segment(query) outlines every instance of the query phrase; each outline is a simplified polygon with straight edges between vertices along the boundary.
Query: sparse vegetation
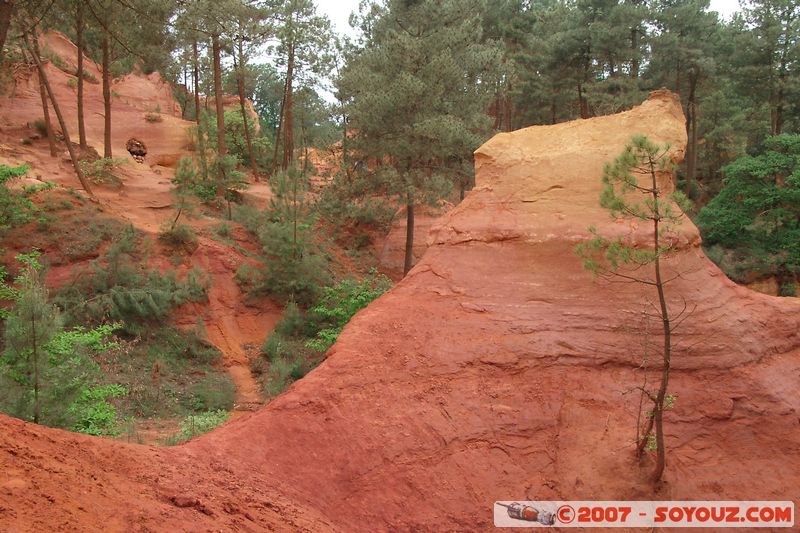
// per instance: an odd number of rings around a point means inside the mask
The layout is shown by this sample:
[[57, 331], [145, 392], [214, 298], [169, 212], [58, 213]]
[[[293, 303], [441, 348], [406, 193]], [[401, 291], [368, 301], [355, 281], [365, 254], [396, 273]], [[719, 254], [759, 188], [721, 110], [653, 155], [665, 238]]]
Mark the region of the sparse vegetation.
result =
[[178, 280], [173, 272], [161, 272], [150, 269], [141, 261], [142, 256], [137, 244], [139, 238], [132, 227], [127, 227], [116, 239], [99, 259], [92, 262], [87, 268], [76, 274], [71, 282], [56, 294], [55, 301], [73, 323], [85, 324], [120, 321], [125, 332], [132, 335], [140, 334], [148, 328], [147, 324], [157, 324], [166, 317], [169, 311], [176, 306], [189, 301], [201, 301], [205, 299], [208, 282], [201, 272], [192, 270], [184, 280]]
[[163, 121], [163, 118], [161, 114], [157, 113], [147, 113], [144, 117], [147, 122], [152, 123], [159, 123]]
[[127, 158], [101, 158], [94, 161], [80, 161], [80, 165], [84, 175], [96, 184], [108, 184], [118, 186], [122, 184], [121, 180], [114, 172], [114, 168], [129, 162]]
[[197, 436], [208, 432], [224, 423], [229, 416], [229, 413], [223, 410], [214, 410], [196, 415], [189, 415], [185, 420], [180, 423], [180, 431], [174, 438], [170, 440], [169, 444], [174, 445], [180, 444], [189, 440]]

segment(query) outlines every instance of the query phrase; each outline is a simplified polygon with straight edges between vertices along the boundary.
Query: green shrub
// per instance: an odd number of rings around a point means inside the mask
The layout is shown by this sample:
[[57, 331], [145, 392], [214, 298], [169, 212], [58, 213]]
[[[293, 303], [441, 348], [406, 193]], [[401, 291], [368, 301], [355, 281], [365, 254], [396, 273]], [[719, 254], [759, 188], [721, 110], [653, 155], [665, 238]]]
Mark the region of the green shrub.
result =
[[277, 396], [287, 389], [290, 384], [306, 375], [309, 370], [308, 366], [301, 357], [293, 357], [289, 358], [279, 358], [270, 364], [264, 389], [265, 394], [269, 397], [273, 397]]
[[46, 46], [41, 49], [41, 58], [50, 61], [55, 67], [64, 72], [68, 73], [74, 72], [74, 70], [69, 63], [68, 63], [60, 56], [50, 48]]
[[318, 318], [321, 328], [317, 333], [315, 338], [306, 343], [307, 346], [321, 352], [327, 351], [338, 337], [344, 327], [355, 314], [389, 289], [392, 285], [391, 280], [373, 270], [368, 277], [359, 282], [352, 280], [344, 280], [331, 287], [326, 287], [318, 305], [311, 309], [310, 313]]
[[[86, 69], [84, 69], [83, 72], [83, 79], [93, 84], [97, 84], [100, 82], [99, 81], [93, 73]], [[75, 74], [77, 75], [77, 70]]]
[[68, 77], [67, 82], [68, 87], [74, 90], [76, 89], [78, 84], [76, 78], [69, 78]]
[[197, 248], [198, 240], [192, 228], [185, 225], [177, 225], [173, 227], [164, 226], [158, 236], [159, 241], [173, 248], [180, 248], [192, 251]]
[[[720, 267], [734, 279], [741, 276], [742, 264], [755, 269], [762, 276], [775, 275], [781, 285], [793, 282], [800, 273], [800, 212], [800, 135], [778, 135], [765, 140], [763, 153], [737, 159], [722, 169], [725, 176], [723, 189], [700, 211], [697, 222], [709, 251], [719, 246], [723, 252], [715, 251], [711, 257], [721, 258]], [[724, 260], [736, 257], [737, 269], [732, 269]]]
[[0, 235], [4, 231], [10, 228], [23, 225], [31, 221], [39, 210], [35, 207], [29, 198], [25, 194], [21, 194], [8, 188], [7, 183], [14, 179], [25, 175], [30, 168], [26, 165], [12, 167], [0, 164]]
[[127, 162], [127, 158], [101, 158], [94, 161], [90, 161], [80, 160], [81, 169], [85, 176], [89, 178], [94, 184], [101, 184], [122, 185], [121, 180], [114, 174], [113, 169]]
[[117, 436], [121, 431], [123, 422], [119, 419], [116, 407], [107, 401], [128, 394], [128, 389], [120, 385], [113, 384], [90, 387], [82, 390], [75, 402], [69, 408], [71, 416], [75, 418], [71, 430], [81, 433], [98, 436]]
[[162, 122], [163, 118], [160, 114], [156, 113], [147, 113], [144, 117], [147, 122], [151, 123], [155, 123]]
[[47, 126], [45, 121], [42, 117], [42, 119], [36, 119], [32, 124], [34, 128], [38, 133], [44, 137], [48, 135]]
[[134, 335], [147, 330], [147, 324], [157, 324], [162, 322], [173, 308], [186, 302], [205, 300], [208, 286], [207, 278], [197, 270], [190, 271], [184, 280], [178, 280], [174, 272], [164, 272], [149, 269], [137, 253], [137, 237], [134, 228], [128, 227], [110, 244], [105, 253], [82, 271], [74, 276], [72, 282], [56, 293], [55, 301], [66, 313], [71, 322], [78, 324], [93, 324], [114, 321], [122, 322], [125, 333]]
[[226, 222], [223, 222], [213, 228], [214, 233], [223, 238], [227, 238], [231, 237], [232, 233], [232, 229], [230, 224]]
[[229, 377], [225, 375], [209, 375], [203, 380], [195, 384], [191, 389], [190, 395], [188, 403], [188, 407], [195, 411], [229, 410], [233, 408], [236, 393], [235, 386]]
[[189, 416], [179, 424], [180, 430], [178, 434], [170, 440], [169, 445], [176, 445], [187, 441], [194, 437], [208, 432], [224, 423], [229, 418], [229, 413], [222, 410], [218, 410]]
[[781, 285], [779, 289], [779, 296], [790, 297], [797, 297], [797, 283], [792, 282], [788, 282]]

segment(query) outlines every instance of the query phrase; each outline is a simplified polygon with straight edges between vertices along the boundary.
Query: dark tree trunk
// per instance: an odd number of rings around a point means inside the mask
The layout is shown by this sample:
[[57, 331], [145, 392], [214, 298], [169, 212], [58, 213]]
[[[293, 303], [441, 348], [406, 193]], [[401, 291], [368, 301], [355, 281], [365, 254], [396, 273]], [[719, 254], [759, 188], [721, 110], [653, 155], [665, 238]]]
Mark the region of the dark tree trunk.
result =
[[14, 4], [13, 0], [0, 0], [0, 62], [3, 58], [3, 50], [11, 20]]
[[631, 69], [631, 78], [638, 79], [639, 75], [640, 66], [639, 51], [639, 32], [637, 27], [633, 27], [635, 28], [631, 28], [631, 36], [630, 34], [632, 52]]
[[697, 111], [696, 92], [698, 81], [698, 74], [694, 72], [689, 75], [689, 89], [686, 120], [688, 141], [686, 159], [686, 174], [688, 190], [691, 194], [696, 179], [697, 167], [697, 154], [698, 146], [697, 123]]
[[285, 171], [290, 166], [293, 160], [294, 150], [293, 123], [293, 74], [295, 57], [294, 56], [294, 45], [293, 42], [289, 49], [289, 55], [287, 67], [286, 97], [285, 106], [285, 117], [282, 167]]
[[217, 122], [217, 139], [218, 157], [223, 157], [227, 154], [227, 150], [225, 140], [224, 117], [224, 110], [222, 94], [221, 64], [219, 38], [219, 35], [215, 33], [212, 37], [213, 68], [214, 74], [214, 80], [215, 98]]
[[111, 101], [110, 84], [111, 80], [110, 65], [110, 37], [107, 31], [104, 31], [101, 44], [102, 50], [102, 88], [104, 104], [104, 158], [112, 158], [111, 133]]
[[[212, 47], [216, 112], [217, 122], [217, 158], [223, 158], [227, 153], [225, 138], [224, 109], [222, 94], [221, 65], [221, 55], [219, 41], [219, 34], [212, 34]], [[218, 197], [224, 196], [225, 192], [224, 182], [225, 180], [223, 165], [218, 164], [219, 173], [216, 193]]]
[[[81, 170], [80, 165], [69, 137], [69, 134], [62, 114], [41, 62], [38, 46], [35, 34], [32, 39], [26, 34], [23, 36], [26, 48], [33, 58], [38, 70], [40, 78], [43, 82], [59, 122], [70, 157], [77, 176], [84, 190], [94, 199], [94, 194], [88, 182], [85, 178]], [[31, 39], [34, 42], [32, 48], [29, 42]]]
[[270, 174], [274, 175], [276, 171], [278, 158], [279, 147], [281, 136], [283, 132], [284, 115], [286, 99], [286, 82], [284, 88], [279, 115], [279, 123], [276, 132], [274, 149], [272, 166]]
[[84, 90], [84, 43], [83, 34], [84, 30], [83, 9], [83, 2], [78, 1], [76, 11], [76, 25], [77, 67], [76, 71], [77, 81], [77, 114], [78, 122], [79, 144], [82, 151], [87, 149], [87, 143], [85, 127], [83, 98]]
[[414, 227], [414, 203], [412, 194], [408, 191], [406, 205], [407, 213], [407, 225], [405, 251], [404, 264], [404, 276], [411, 270], [413, 264]]
[[[48, 140], [49, 148], [51, 157], [57, 157], [57, 151], [54, 131], [50, 115], [46, 88], [42, 74], [37, 71], [39, 82], [40, 98], [41, 98], [46, 135]], [[38, 55], [38, 43], [35, 47], [36, 52]]]
[[249, 126], [248, 114], [246, 110], [245, 101], [245, 89], [244, 85], [245, 69], [244, 56], [242, 43], [240, 38], [238, 45], [239, 60], [237, 80], [237, 85], [240, 103], [240, 107], [244, 126], [246, 143], [248, 152], [248, 156], [254, 180], [258, 182], [259, 178], [258, 167], [255, 158]]
[[200, 106], [199, 83], [199, 72], [198, 47], [196, 39], [193, 43], [193, 87], [195, 111], [195, 120], [198, 125], [200, 125]]
[[[654, 408], [654, 421], [657, 452], [657, 462], [652, 478], [654, 482], [659, 482], [664, 472], [666, 461], [666, 456], [663, 425], [663, 414], [670, 375], [671, 361], [671, 330], [670, 317], [666, 300], [659, 256], [657, 254], [654, 261], [655, 273], [655, 283], [658, 293], [660, 317], [662, 322], [663, 340], [663, 362], [661, 382], [656, 398]], [[654, 249], [657, 253], [660, 247], [659, 213], [660, 215], [658, 188], [654, 165], [651, 161], [650, 167], [653, 195], [654, 209], [657, 216], [653, 220]]]
[[197, 131], [198, 139], [199, 159], [201, 170], [201, 174], [204, 181], [208, 181], [208, 170], [206, 156], [206, 150], [204, 133], [200, 129], [201, 119], [200, 103], [199, 88], [199, 71], [198, 48], [197, 41], [193, 40], [193, 74], [194, 92], [195, 112], [196, 116], [195, 119], [198, 126]]

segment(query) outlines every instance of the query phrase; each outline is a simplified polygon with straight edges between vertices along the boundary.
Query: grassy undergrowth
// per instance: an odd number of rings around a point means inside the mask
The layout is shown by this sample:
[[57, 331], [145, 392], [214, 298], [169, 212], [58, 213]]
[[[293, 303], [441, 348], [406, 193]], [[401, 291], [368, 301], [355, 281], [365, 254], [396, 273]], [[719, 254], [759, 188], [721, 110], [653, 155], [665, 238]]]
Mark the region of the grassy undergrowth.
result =
[[[0, 247], [39, 246], [43, 252], [9, 258], [10, 249], [0, 261], [0, 297], [6, 320], [0, 321], [0, 338], [4, 344], [0, 356], [0, 408], [12, 415], [52, 426], [95, 435], [115, 436], [148, 419], [192, 419], [182, 436], [210, 426], [206, 414], [232, 409], [235, 393], [234, 384], [219, 363], [221, 354], [206, 341], [202, 322], [186, 332], [169, 325], [173, 311], [184, 303], [205, 301], [209, 280], [205, 273], [193, 270], [183, 274], [148, 267], [151, 242], [136, 230], [104, 217], [94, 206], [63, 189], [46, 188], [15, 193], [8, 203], [10, 214]], [[54, 337], [45, 344], [48, 356], [41, 361], [37, 410], [31, 400], [34, 383], [30, 364], [30, 349], [21, 318], [25, 310], [33, 310]], [[44, 284], [44, 264], [59, 265], [88, 259], [92, 260], [73, 270], [70, 279], [60, 279], [58, 288], [48, 292]], [[51, 213], [53, 219], [35, 220]], [[7, 323], [17, 328], [7, 332]]]
[[304, 310], [294, 302], [290, 302], [284, 311], [284, 315], [262, 347], [260, 356], [252, 360], [251, 369], [261, 382], [266, 396], [271, 397], [279, 395], [293, 382], [303, 377], [321, 362], [325, 353], [334, 343], [345, 326], [355, 314], [391, 287], [391, 280], [373, 271], [360, 281], [346, 279], [334, 285], [320, 289], [322, 295], [311, 309]]

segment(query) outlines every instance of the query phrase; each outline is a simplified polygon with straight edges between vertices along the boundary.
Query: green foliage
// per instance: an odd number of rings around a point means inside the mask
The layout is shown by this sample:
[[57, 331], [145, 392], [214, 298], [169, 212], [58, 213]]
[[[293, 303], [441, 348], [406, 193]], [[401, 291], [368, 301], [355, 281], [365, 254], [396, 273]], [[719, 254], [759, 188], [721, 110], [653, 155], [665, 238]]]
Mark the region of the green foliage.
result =
[[75, 401], [68, 409], [70, 415], [74, 420], [71, 430], [81, 433], [98, 436], [117, 436], [121, 431], [121, 422], [118, 416], [117, 409], [108, 400], [126, 395], [129, 391], [121, 385], [113, 384], [109, 385], [101, 385], [83, 389], [78, 395]]
[[191, 251], [197, 248], [198, 241], [193, 229], [185, 225], [176, 225], [172, 227], [168, 226], [164, 226], [159, 233], [158, 239], [165, 244], [174, 248], [185, 249]]
[[152, 123], [158, 123], [163, 121], [163, 118], [161, 114], [157, 113], [147, 113], [144, 117], [147, 122]]
[[37, 254], [28, 254], [17, 258], [24, 265], [23, 272], [16, 280], [16, 304], [7, 321], [4, 355], [0, 359], [0, 375], [5, 386], [0, 396], [0, 407], [8, 414], [54, 427], [58, 427], [96, 435], [113, 435], [119, 426], [115, 408], [106, 400], [127, 394], [126, 388], [115, 385], [100, 386], [101, 368], [92, 360], [91, 355], [114, 348], [116, 344], [108, 340], [119, 325], [102, 325], [93, 329], [75, 328], [68, 330], [61, 330], [61, 319], [56, 308], [48, 303], [47, 292], [39, 277], [40, 267]]
[[371, 180], [378, 188], [398, 196], [403, 203], [433, 202], [445, 195], [460, 178], [461, 159], [470, 159], [472, 152], [490, 135], [491, 121], [485, 112], [494, 93], [492, 87], [497, 65], [501, 63], [500, 50], [496, 43], [481, 40], [482, 18], [488, 5], [481, 1], [470, 2], [468, 6], [455, 0], [407, 2], [389, 1], [365, 17], [362, 26], [369, 28], [363, 47], [350, 56], [339, 80], [339, 93], [348, 100], [348, 127], [357, 133], [351, 142], [356, 151], [377, 161], [392, 162], [375, 167]]
[[7, 229], [25, 224], [32, 220], [36, 210], [31, 201], [27, 197], [9, 189], [8, 182], [16, 178], [26, 175], [29, 169], [27, 165], [12, 167], [0, 164], [0, 235]]
[[329, 278], [326, 268], [326, 262], [318, 245], [314, 240], [313, 231], [314, 219], [305, 200], [305, 190], [307, 186], [307, 177], [293, 166], [289, 171], [276, 174], [272, 181], [274, 195], [267, 210], [258, 214], [248, 210], [237, 210], [237, 217], [247, 230], [256, 235], [264, 253], [267, 257], [266, 266], [263, 270], [255, 271], [249, 267], [241, 271], [237, 277], [253, 292], [270, 294], [287, 301], [294, 301], [302, 305], [309, 305], [316, 300], [320, 287], [326, 284]]
[[236, 391], [233, 383], [227, 376], [209, 375], [205, 379], [194, 384], [190, 390], [189, 407], [195, 411], [205, 411], [228, 410], [233, 408]]
[[[669, 147], [656, 145], [643, 136], [638, 135], [633, 137], [622, 153], [611, 163], [605, 165], [602, 179], [603, 189], [600, 199], [601, 206], [607, 209], [614, 218], [631, 218], [652, 223], [657, 221], [659, 227], [654, 237], [658, 242], [658, 247], [654, 249], [634, 246], [622, 238], [608, 239], [599, 235], [594, 227], [588, 228], [593, 238], [576, 245], [576, 252], [583, 260], [584, 268], [598, 275], [617, 273], [624, 268], [636, 268], [656, 262], [659, 257], [675, 252], [672, 246], [663, 236], [673, 230], [683, 216], [682, 210], [690, 208], [685, 195], [677, 191], [666, 197], [658, 182], [657, 174], [672, 170], [668, 155]], [[634, 201], [640, 196], [644, 196], [643, 201]], [[673, 203], [680, 208], [675, 210]]]
[[68, 74], [74, 72], [74, 68], [68, 63], [59, 55], [49, 47], [45, 46], [40, 51], [41, 58], [52, 63], [55, 67], [64, 72]]
[[101, 158], [94, 161], [88, 161], [82, 160], [80, 163], [82, 173], [96, 184], [104, 184], [121, 185], [121, 181], [114, 173], [114, 168], [128, 162], [127, 158]]
[[355, 314], [389, 289], [392, 285], [391, 280], [373, 270], [370, 275], [359, 282], [354, 280], [344, 280], [333, 286], [325, 288], [318, 304], [309, 311], [315, 316], [321, 329], [317, 333], [315, 338], [307, 342], [306, 346], [321, 352], [327, 351], [337, 338], [345, 326]]
[[741, 281], [747, 276], [747, 270], [752, 269], [764, 275], [776, 275], [781, 285], [793, 284], [800, 272], [800, 158], [800, 135], [783, 135], [767, 138], [762, 153], [740, 158], [724, 167], [723, 190], [701, 210], [697, 221], [710, 255], [733, 279]]
[[78, 324], [94, 324], [112, 321], [122, 322], [123, 331], [129, 334], [136, 334], [146, 330], [148, 326], [163, 321], [174, 307], [186, 302], [205, 300], [208, 283], [203, 274], [193, 269], [184, 280], [178, 280], [174, 272], [163, 272], [149, 269], [137, 254], [137, 236], [132, 227], [128, 227], [107, 249], [103, 256], [93, 262], [81, 272], [75, 275], [72, 282], [59, 291], [55, 298], [56, 303], [67, 313], [70, 322]]
[[216, 196], [216, 184], [213, 180], [203, 178], [202, 173], [198, 171], [193, 160], [188, 157], [184, 157], [179, 160], [175, 175], [172, 182], [175, 187], [174, 192], [176, 199], [176, 209], [185, 208], [189, 203], [188, 195], [192, 194], [196, 196], [203, 202], [211, 202]]
[[179, 433], [174, 438], [170, 440], [169, 444], [174, 445], [180, 444], [189, 440], [197, 436], [208, 432], [224, 423], [229, 418], [229, 413], [223, 410], [215, 410], [195, 415], [191, 415], [179, 424], [180, 429]]

